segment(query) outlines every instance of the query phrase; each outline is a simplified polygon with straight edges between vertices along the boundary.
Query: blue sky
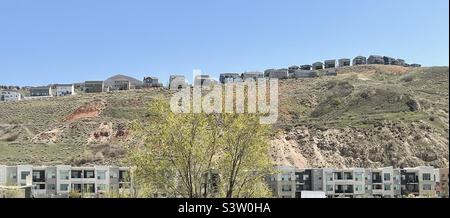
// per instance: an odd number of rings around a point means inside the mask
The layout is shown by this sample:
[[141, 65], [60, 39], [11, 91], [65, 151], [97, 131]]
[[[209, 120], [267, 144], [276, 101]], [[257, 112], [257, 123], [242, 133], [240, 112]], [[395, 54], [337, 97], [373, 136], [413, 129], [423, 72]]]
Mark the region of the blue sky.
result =
[[449, 0], [443, 0], [308, 0], [163, 0], [158, 1], [118, 0], [0, 0], [0, 84], [31, 85], [45, 85], [51, 83], [69, 83], [90, 80], [103, 80], [112, 75], [121, 73], [141, 79], [147, 75], [157, 76], [166, 83], [170, 74], [184, 74], [189, 76], [195, 68], [215, 76], [223, 72], [240, 72], [298, 65], [331, 58], [352, 57], [360, 55], [378, 54], [404, 58], [409, 62], [417, 62], [427, 66], [448, 65], [449, 57]]

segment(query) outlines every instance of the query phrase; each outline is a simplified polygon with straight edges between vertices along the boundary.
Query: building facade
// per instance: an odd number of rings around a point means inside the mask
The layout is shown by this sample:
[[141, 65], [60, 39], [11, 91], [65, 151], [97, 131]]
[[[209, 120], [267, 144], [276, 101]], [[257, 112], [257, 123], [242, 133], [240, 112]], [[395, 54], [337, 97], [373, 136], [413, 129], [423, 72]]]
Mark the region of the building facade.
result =
[[75, 93], [75, 89], [73, 84], [56, 84], [55, 87], [56, 92], [56, 96], [67, 96], [74, 95]]
[[35, 97], [53, 96], [52, 91], [52, 90], [51, 86], [42, 86], [40, 87], [31, 87], [30, 90], [30, 96]]
[[22, 99], [22, 95], [18, 92], [16, 91], [2, 90], [0, 93], [0, 101], [10, 102], [19, 101]]
[[169, 79], [169, 89], [172, 90], [179, 90], [184, 88], [188, 86], [187, 85], [186, 81], [185, 76], [181, 75], [171, 75]]
[[48, 166], [36, 166], [28, 165], [8, 166], [0, 165], [0, 186], [19, 186], [23, 187], [28, 185], [27, 180], [31, 180], [32, 192], [32, 197], [50, 198], [53, 197], [68, 197], [72, 194], [77, 194], [81, 197], [101, 197], [111, 193], [120, 193], [129, 192], [131, 188], [131, 180], [129, 168], [125, 167], [103, 166], [73, 167], [68, 165]]

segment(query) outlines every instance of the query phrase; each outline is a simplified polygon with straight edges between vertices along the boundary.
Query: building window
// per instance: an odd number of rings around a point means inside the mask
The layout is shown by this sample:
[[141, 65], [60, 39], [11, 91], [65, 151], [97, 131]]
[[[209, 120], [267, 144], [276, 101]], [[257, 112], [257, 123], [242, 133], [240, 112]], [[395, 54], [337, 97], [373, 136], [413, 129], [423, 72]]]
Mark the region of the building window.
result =
[[26, 180], [26, 177], [31, 174], [30, 173], [29, 171], [24, 171], [22, 172], [21, 173], [21, 180]]
[[95, 193], [95, 184], [84, 184], [84, 192], [89, 193]]
[[430, 181], [431, 179], [431, 174], [429, 173], [424, 173], [422, 176], [424, 181]]
[[424, 184], [423, 186], [423, 190], [427, 191], [431, 191], [432, 189], [432, 185], [428, 184]]
[[366, 185], [365, 188], [365, 190], [371, 190], [371, 186], [370, 185]]
[[60, 190], [63, 191], [68, 191], [69, 185], [70, 184], [60, 184]]
[[391, 185], [389, 184], [385, 184], [384, 186], [384, 190], [387, 191], [391, 191]]
[[47, 178], [50, 179], [55, 179], [56, 177], [56, 173], [53, 171], [47, 171]]
[[95, 178], [95, 174], [93, 170], [85, 170], [84, 173], [84, 178]]
[[390, 173], [384, 173], [384, 181], [390, 181]]
[[82, 178], [82, 171], [80, 170], [72, 170], [71, 173], [71, 178]]
[[62, 180], [68, 180], [69, 178], [69, 171], [67, 170], [60, 170], [59, 173], [59, 178]]
[[285, 192], [290, 192], [292, 189], [290, 185], [283, 185], [282, 187], [282, 191]]
[[103, 171], [98, 170], [100, 171], [97, 171], [97, 179], [100, 180], [105, 180], [106, 178], [106, 171], [102, 170]]
[[362, 191], [363, 190], [362, 185], [355, 185], [355, 191]]
[[355, 181], [362, 181], [363, 177], [363, 174], [361, 173], [355, 173]]
[[56, 189], [56, 185], [54, 184], [48, 184], [47, 189], [50, 190], [55, 190]]
[[97, 187], [97, 191], [106, 191], [107, 189], [107, 185], [105, 184], [98, 184]]
[[290, 175], [291, 174], [283, 174], [281, 180], [284, 181], [290, 181], [291, 180]]

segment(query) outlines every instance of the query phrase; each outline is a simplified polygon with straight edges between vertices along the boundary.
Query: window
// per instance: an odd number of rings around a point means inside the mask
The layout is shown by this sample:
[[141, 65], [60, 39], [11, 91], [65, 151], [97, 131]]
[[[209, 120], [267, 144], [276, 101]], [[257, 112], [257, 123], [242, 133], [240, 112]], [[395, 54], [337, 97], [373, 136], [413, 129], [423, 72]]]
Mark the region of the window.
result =
[[53, 171], [47, 171], [47, 178], [50, 179], [55, 179], [56, 177], [56, 173]]
[[391, 178], [390, 174], [391, 173], [384, 173], [384, 181], [390, 181], [390, 176]]
[[98, 184], [97, 187], [97, 191], [106, 191], [107, 189], [107, 185], [105, 184]]
[[281, 180], [284, 181], [290, 181], [290, 174], [283, 174]]
[[432, 189], [432, 185], [428, 184], [424, 184], [423, 186], [423, 190], [427, 191], [431, 191]]
[[84, 192], [89, 193], [95, 193], [95, 184], [84, 184]]
[[370, 185], [366, 185], [365, 188], [365, 190], [371, 190], [371, 186]]
[[38, 190], [45, 190], [45, 184], [39, 184], [35, 186], [35, 189]]
[[48, 190], [55, 190], [56, 189], [56, 185], [54, 184], [48, 184], [47, 187]]
[[99, 171], [101, 170], [97, 171], [97, 179], [100, 180], [105, 180], [106, 178], [106, 171], [103, 170]]
[[355, 173], [355, 181], [362, 181], [363, 179], [363, 174], [361, 173]]
[[63, 191], [68, 191], [69, 185], [67, 184], [60, 184], [60, 190]]
[[363, 189], [362, 185], [355, 185], [355, 191], [362, 191]]
[[84, 178], [95, 178], [95, 174], [93, 170], [85, 170], [84, 173]]
[[329, 181], [333, 181], [333, 174], [329, 173], [327, 173], [326, 176], [326, 180]]
[[69, 170], [60, 170], [59, 173], [59, 178], [62, 180], [68, 180], [69, 178]]
[[71, 173], [71, 178], [82, 178], [82, 171], [80, 170], [72, 170]]
[[423, 179], [423, 180], [428, 181], [432, 180], [431, 179], [431, 174], [429, 173], [425, 173], [422, 175]]
[[118, 173], [113, 171], [111, 172], [110, 173], [110, 178], [113, 179], [114, 179], [118, 177]]
[[384, 186], [384, 190], [387, 191], [391, 191], [391, 185], [389, 184], [385, 184]]
[[10, 174], [11, 179], [15, 179], [13, 180], [17, 179], [17, 173], [14, 172]]
[[22, 172], [21, 173], [21, 180], [26, 180], [26, 177], [31, 174], [30, 173], [29, 171], [24, 171]]
[[282, 191], [285, 192], [290, 192], [292, 190], [290, 185], [283, 185], [282, 187]]

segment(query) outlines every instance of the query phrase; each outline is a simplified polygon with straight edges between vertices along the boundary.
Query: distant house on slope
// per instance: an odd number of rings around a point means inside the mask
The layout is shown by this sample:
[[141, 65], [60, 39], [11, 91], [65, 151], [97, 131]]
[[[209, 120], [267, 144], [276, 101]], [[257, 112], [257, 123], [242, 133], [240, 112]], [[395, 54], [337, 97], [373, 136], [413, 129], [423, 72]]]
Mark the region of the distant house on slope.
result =
[[33, 97], [38, 97], [53, 96], [52, 91], [52, 90], [51, 86], [42, 86], [38, 87], [31, 87], [30, 90], [30, 96]]
[[162, 83], [159, 83], [159, 79], [156, 77], [148, 76], [150, 77], [144, 77], [143, 82], [143, 87], [146, 88], [157, 87], [161, 87], [163, 86]]
[[75, 89], [73, 84], [56, 84], [55, 87], [56, 92], [56, 96], [65, 96], [74, 95], [75, 93]]
[[20, 101], [22, 96], [21, 95], [19, 92], [11, 90], [2, 90], [0, 93], [0, 101], [11, 102], [16, 101]]
[[84, 85], [84, 89], [86, 93], [101, 93], [105, 90], [104, 83], [103, 81], [85, 81]]
[[367, 58], [363, 56], [358, 56], [354, 58], [353, 61], [353, 66], [362, 65], [368, 64], [367, 63]]
[[114, 90], [124, 90], [137, 89], [142, 87], [143, 86], [143, 82], [132, 77], [127, 76], [119, 74], [111, 77], [104, 81], [104, 85], [110, 89], [111, 91]]

